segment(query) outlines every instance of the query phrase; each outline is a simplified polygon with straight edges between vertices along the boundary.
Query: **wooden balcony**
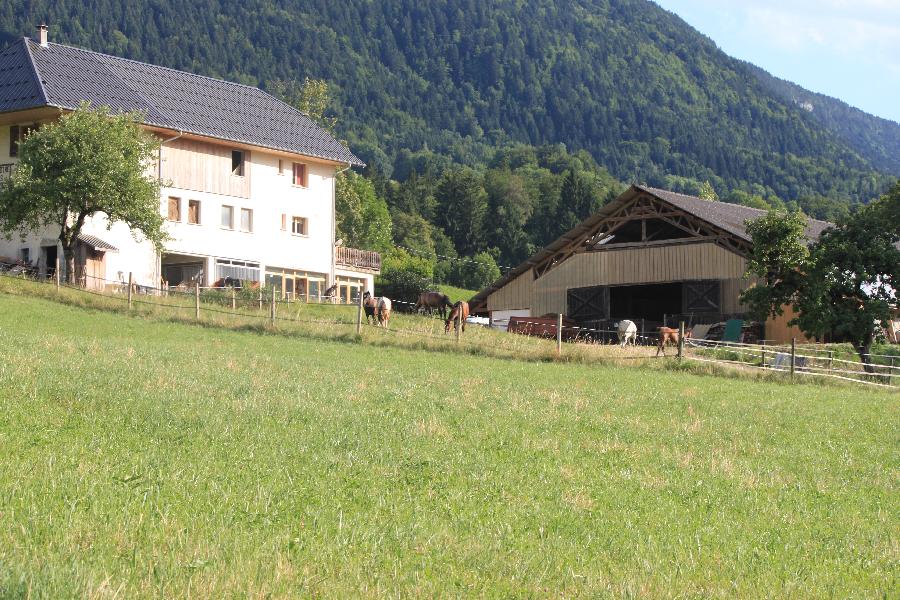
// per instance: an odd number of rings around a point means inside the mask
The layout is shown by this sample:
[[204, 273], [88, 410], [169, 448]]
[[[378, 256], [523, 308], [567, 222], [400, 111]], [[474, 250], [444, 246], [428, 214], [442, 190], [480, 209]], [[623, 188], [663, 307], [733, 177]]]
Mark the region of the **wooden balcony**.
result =
[[335, 264], [340, 267], [362, 270], [370, 272], [379, 273], [381, 266], [381, 258], [379, 252], [356, 249], [342, 246], [335, 247]]

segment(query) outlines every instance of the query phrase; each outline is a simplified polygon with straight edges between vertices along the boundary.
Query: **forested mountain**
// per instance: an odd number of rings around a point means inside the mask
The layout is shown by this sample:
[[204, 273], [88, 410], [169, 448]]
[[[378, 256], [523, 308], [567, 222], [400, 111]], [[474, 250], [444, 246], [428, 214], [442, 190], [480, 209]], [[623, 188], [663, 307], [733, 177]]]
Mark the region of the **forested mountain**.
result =
[[90, 0], [7, 0], [0, 5], [0, 45], [31, 32], [39, 21], [50, 23], [50, 40], [254, 85], [279, 93], [308, 78], [328, 81], [337, 132], [369, 165], [364, 178], [352, 174], [343, 185], [338, 228], [347, 243], [379, 249], [395, 244], [385, 268], [416, 271], [421, 278], [477, 287], [496, 275], [494, 263], [515, 264], [597, 208], [632, 181], [695, 194], [702, 188], [726, 201], [761, 207], [793, 205], [818, 218], [835, 219], [853, 204], [877, 197], [900, 172], [900, 126], [779, 80], [749, 64], [731, 58], [679, 18], [647, 0]]
[[836, 133], [862, 156], [866, 157], [875, 168], [888, 173], [900, 174], [900, 123], [873, 116], [842, 101], [822, 94], [811, 92], [791, 82], [778, 78], [755, 66], [748, 65], [767, 89], [784, 100], [791, 102], [805, 110], [816, 120], [830, 130]]
[[[365, 0], [93, 0], [7, 0], [0, 9], [0, 29], [7, 38], [30, 33], [37, 21], [48, 20], [53, 40], [265, 87], [276, 79], [324, 78], [336, 87], [334, 107], [341, 133], [362, 156], [388, 176], [404, 178], [414, 163], [434, 154], [474, 167], [488, 161], [494, 147], [516, 142], [537, 145], [563, 143], [571, 150], [585, 149], [619, 179], [689, 190], [708, 179], [719, 192], [735, 189], [789, 200], [816, 193], [849, 201], [872, 198], [885, 184], [875, 169], [900, 175], [896, 155], [900, 126], [855, 112], [852, 117], [863, 125], [853, 129], [833, 110], [806, 111], [769, 79], [748, 64], [730, 58], [676, 16], [645, 0], [392, 0], [381, 2]], [[867, 128], [880, 133], [856, 135]]]

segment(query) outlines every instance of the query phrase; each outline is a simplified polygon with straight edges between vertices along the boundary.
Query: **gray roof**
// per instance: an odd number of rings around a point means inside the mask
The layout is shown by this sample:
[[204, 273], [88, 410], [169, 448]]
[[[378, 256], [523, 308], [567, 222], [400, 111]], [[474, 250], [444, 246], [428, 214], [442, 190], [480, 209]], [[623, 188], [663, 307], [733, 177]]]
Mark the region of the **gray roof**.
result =
[[0, 113], [49, 106], [72, 110], [86, 100], [95, 106], [107, 106], [116, 111], [141, 111], [145, 124], [198, 135], [285, 151], [360, 166], [365, 164], [331, 135], [298, 110], [257, 88], [52, 43], [45, 48], [26, 37], [0, 52]]
[[[696, 197], [644, 186], [634, 185], [611, 202], [545, 247], [521, 264], [510, 271], [490, 286], [482, 290], [469, 301], [474, 304], [485, 301], [490, 294], [499, 289], [523, 273], [550, 258], [574, 240], [585, 238], [612, 212], [639, 193], [645, 193], [703, 220], [717, 228], [748, 242], [753, 242], [747, 231], [745, 223], [766, 215], [767, 211], [724, 202], [709, 201]], [[808, 219], [806, 233], [807, 240], [813, 241], [832, 224], [824, 221]]]
[[118, 252], [118, 248], [96, 236], [80, 233], [77, 237], [78, 241], [90, 247], [96, 251], [109, 252]]
[[[768, 211], [724, 202], [712, 202], [696, 197], [660, 189], [642, 186], [634, 186], [635, 189], [642, 190], [664, 201], [747, 241], [752, 241], [747, 233], [745, 223], [764, 216]], [[807, 222], [806, 237], [810, 240], [816, 240], [822, 232], [833, 224], [827, 222], [808, 218]]]

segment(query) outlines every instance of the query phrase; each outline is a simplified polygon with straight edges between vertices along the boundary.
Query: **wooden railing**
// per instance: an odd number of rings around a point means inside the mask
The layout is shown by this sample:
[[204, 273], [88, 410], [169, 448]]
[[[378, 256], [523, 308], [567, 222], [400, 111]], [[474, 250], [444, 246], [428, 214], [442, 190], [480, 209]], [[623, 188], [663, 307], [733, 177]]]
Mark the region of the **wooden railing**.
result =
[[356, 249], [342, 246], [335, 247], [335, 263], [336, 265], [375, 271], [380, 271], [381, 265], [381, 258], [379, 252]]
[[4, 180], [11, 176], [16, 166], [16, 163], [8, 163], [6, 164], [0, 164], [0, 181]]

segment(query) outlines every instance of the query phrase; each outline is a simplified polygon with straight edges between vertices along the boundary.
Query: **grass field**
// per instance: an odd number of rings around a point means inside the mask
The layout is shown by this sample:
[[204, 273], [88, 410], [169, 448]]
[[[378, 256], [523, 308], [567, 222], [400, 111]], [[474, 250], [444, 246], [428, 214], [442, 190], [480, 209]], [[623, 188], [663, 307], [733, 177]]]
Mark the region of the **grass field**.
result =
[[352, 337], [330, 340], [204, 327], [97, 311], [0, 292], [0, 597], [119, 597], [570, 596], [897, 597], [900, 547], [897, 396], [876, 390], [772, 383], [667, 371], [576, 363], [524, 362], [478, 355], [387, 347]]

